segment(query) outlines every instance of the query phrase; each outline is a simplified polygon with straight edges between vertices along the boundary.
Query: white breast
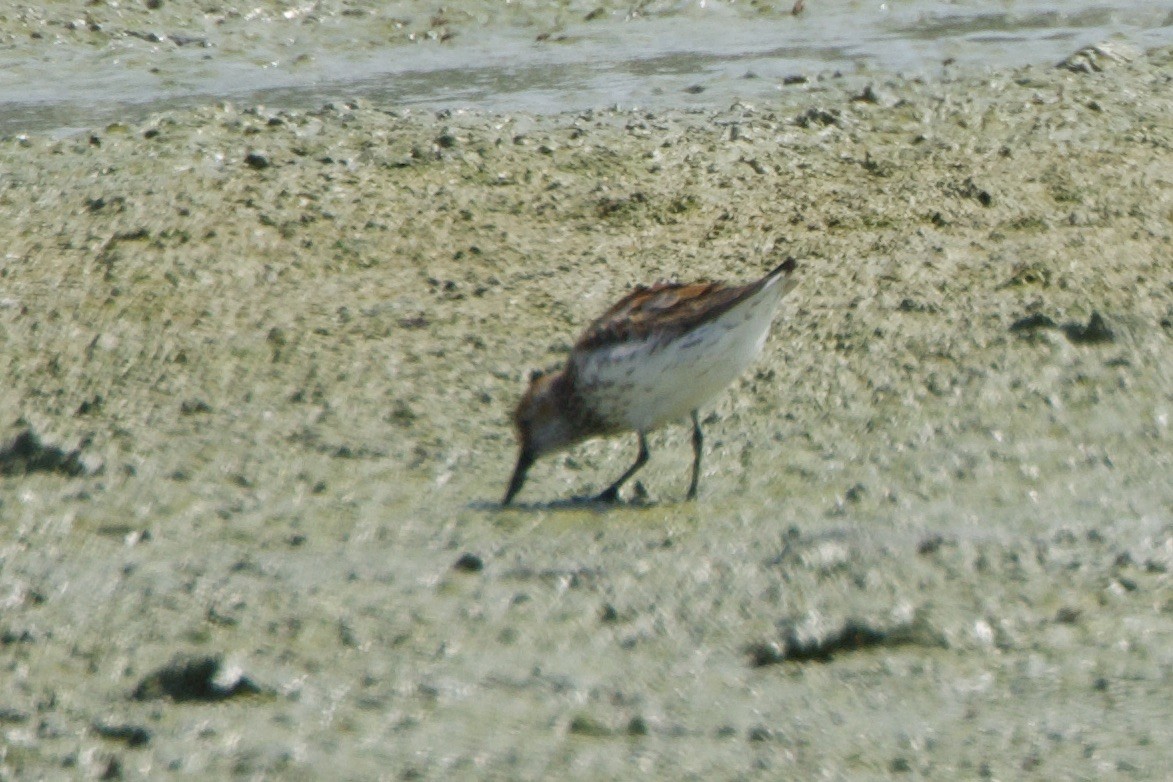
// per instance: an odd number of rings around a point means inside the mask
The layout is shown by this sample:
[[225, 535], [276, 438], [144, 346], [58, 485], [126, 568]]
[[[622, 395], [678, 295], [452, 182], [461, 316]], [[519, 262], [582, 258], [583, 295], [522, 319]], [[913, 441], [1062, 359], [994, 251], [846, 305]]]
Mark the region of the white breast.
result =
[[716, 395], [741, 374], [761, 351], [777, 308], [781, 292], [770, 286], [715, 319], [672, 339], [654, 335], [642, 341], [605, 347], [577, 357], [576, 364], [577, 383], [584, 402], [599, 416], [616, 427], [647, 431], [680, 419]]

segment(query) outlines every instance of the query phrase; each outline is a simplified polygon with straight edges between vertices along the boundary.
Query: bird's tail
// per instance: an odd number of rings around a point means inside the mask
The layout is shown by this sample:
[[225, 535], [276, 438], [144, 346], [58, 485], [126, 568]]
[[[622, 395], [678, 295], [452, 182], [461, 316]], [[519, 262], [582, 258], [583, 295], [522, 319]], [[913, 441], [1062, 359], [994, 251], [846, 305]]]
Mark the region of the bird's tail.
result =
[[773, 285], [779, 279], [783, 279], [783, 288], [779, 295], [783, 295], [794, 289], [797, 285], [797, 280], [793, 274], [797, 268], [797, 263], [793, 257], [789, 257], [763, 278], [763, 285], [766, 287]]

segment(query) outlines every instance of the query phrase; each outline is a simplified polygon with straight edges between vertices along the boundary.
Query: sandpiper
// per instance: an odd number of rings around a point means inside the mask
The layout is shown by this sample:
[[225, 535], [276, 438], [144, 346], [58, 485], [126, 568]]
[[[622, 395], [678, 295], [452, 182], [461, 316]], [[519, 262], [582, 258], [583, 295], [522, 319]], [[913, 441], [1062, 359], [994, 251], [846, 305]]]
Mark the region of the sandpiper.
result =
[[616, 502], [621, 487], [648, 461], [647, 433], [665, 424], [691, 415], [694, 458], [687, 499], [696, 498], [703, 441], [697, 409], [736, 379], [761, 351], [783, 295], [795, 287], [795, 261], [790, 258], [761, 279], [741, 286], [718, 282], [668, 283], [637, 287], [591, 324], [574, 346], [564, 367], [556, 372], [535, 373], [513, 416], [521, 451], [502, 503], [508, 505], [523, 486], [529, 468], [541, 456], [567, 448], [585, 439], [633, 431], [638, 435], [639, 450], [635, 463], [594, 499], [601, 502]]

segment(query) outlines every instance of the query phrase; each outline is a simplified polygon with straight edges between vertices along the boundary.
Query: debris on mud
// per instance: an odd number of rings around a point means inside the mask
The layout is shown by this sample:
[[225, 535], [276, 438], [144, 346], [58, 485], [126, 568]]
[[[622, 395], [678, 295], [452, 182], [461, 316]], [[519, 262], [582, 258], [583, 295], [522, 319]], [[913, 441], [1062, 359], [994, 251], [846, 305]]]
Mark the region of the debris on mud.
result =
[[1115, 338], [1114, 332], [1107, 324], [1104, 318], [1097, 312], [1092, 312], [1086, 325], [1074, 322], [1065, 324], [1062, 328], [1069, 341], [1078, 344], [1092, 344], [1113, 342]]
[[1018, 319], [1011, 324], [1010, 332], [1029, 336], [1040, 330], [1049, 329], [1060, 329], [1069, 341], [1075, 344], [1099, 344], [1115, 342], [1116, 335], [1103, 316], [1094, 310], [1086, 323], [1072, 321], [1060, 325], [1052, 318], [1044, 314], [1036, 312]]
[[19, 433], [13, 440], [0, 448], [0, 476], [19, 476], [39, 472], [55, 472], [71, 477], [86, 475], [90, 470], [83, 461], [80, 449], [66, 451], [58, 446], [46, 444], [33, 429], [29, 428]]
[[887, 626], [850, 617], [841, 625], [813, 635], [802, 635], [793, 627], [788, 628], [780, 641], [758, 642], [750, 645], [746, 648], [752, 668], [786, 662], [828, 662], [839, 653], [860, 651], [877, 647], [893, 647], [911, 645], [939, 647], [944, 643], [921, 622], [912, 620]]
[[98, 735], [108, 740], [124, 742], [128, 747], [138, 747], [148, 745], [151, 739], [151, 733], [147, 728], [137, 725], [111, 722], [97, 721], [92, 724], [91, 729]]
[[223, 667], [220, 658], [213, 656], [181, 656], [174, 657], [168, 664], [148, 675], [138, 684], [131, 696], [136, 700], [149, 700], [167, 697], [177, 702], [224, 700], [235, 696], [259, 694], [263, 690], [239, 670]]

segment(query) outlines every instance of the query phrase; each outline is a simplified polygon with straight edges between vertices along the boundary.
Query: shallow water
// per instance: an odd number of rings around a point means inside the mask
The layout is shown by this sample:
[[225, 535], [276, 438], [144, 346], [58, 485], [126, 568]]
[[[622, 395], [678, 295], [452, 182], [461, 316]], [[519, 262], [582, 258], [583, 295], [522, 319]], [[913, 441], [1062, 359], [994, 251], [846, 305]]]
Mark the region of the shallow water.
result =
[[808, 3], [803, 14], [791, 15], [788, 2], [763, 10], [744, 4], [701, 2], [642, 4], [643, 14], [597, 5], [604, 13], [563, 12], [543, 4], [522, 14], [499, 11], [496, 4], [465, 0], [424, 19], [414, 5], [348, 13], [317, 6], [216, 17], [165, 4], [153, 15], [122, 9], [109, 19], [90, 15], [100, 10], [70, 2], [47, 3], [35, 19], [7, 19], [6, 45], [0, 49], [0, 132], [8, 134], [49, 129], [65, 131], [164, 108], [200, 104], [216, 98], [288, 107], [317, 105], [329, 99], [365, 97], [385, 105], [545, 113], [615, 105], [653, 108], [720, 107], [733, 100], [764, 100], [791, 85], [831, 73], [867, 74], [870, 70], [938, 75], [947, 70], [1012, 66], [1059, 60], [1083, 46], [1116, 36], [1143, 48], [1173, 41], [1173, 12], [1152, 2], [1006, 2]]

